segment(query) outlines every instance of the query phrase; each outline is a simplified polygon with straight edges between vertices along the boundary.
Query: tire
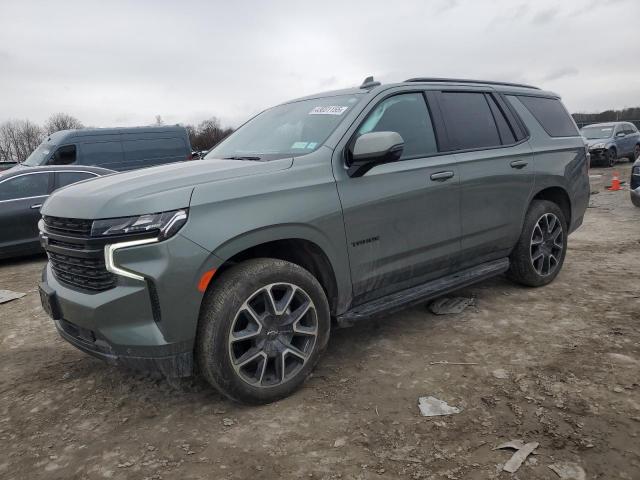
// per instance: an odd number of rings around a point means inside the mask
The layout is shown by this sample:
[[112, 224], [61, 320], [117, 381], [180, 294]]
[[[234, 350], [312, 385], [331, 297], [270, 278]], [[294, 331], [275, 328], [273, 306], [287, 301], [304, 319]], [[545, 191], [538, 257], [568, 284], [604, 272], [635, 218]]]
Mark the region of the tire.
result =
[[567, 246], [567, 223], [563, 213], [557, 204], [544, 200], [533, 200], [526, 214], [522, 231], [519, 239], [510, 256], [510, 266], [507, 274], [510, 279], [525, 286], [536, 287], [546, 285], [553, 281], [561, 269], [565, 258]]
[[615, 148], [611, 148], [609, 149], [608, 149], [605, 155], [605, 162], [606, 166], [611, 167], [615, 166], [615, 165], [617, 161], [617, 153]]
[[640, 158], [640, 144], [638, 144], [634, 147], [634, 151], [632, 155], [630, 156], [629, 157], [630, 162], [632, 163], [639, 158]]
[[[223, 272], [205, 295], [201, 308], [196, 341], [196, 356], [199, 368], [206, 380], [219, 391], [234, 401], [250, 404], [265, 404], [284, 398], [299, 388], [315, 366], [328, 341], [330, 332], [330, 313], [326, 296], [317, 279], [306, 270], [292, 263], [276, 259], [262, 258], [245, 261]], [[302, 313], [297, 320], [294, 312]]]

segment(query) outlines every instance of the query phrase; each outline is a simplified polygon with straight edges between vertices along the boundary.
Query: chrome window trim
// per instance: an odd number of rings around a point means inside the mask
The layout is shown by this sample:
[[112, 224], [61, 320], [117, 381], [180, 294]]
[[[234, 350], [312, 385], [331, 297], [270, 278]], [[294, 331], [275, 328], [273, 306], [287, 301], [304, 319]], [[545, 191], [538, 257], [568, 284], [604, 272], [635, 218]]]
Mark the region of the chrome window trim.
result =
[[[97, 173], [91, 171], [83, 170], [42, 170], [35, 172], [27, 172], [16, 174], [4, 179], [0, 179], [0, 185], [3, 183], [13, 179], [28, 175], [46, 174], [55, 173], [66, 173], [64, 172], [73, 173], [85, 173], [93, 175], [95, 177], [100, 177], [101, 175]], [[12, 199], [4, 200], [0, 200], [0, 203], [11, 202], [20, 200], [24, 200], [47, 197], [51, 194], [46, 194], [44, 195], [33, 196], [27, 197], [23, 197]], [[69, 186], [74, 184], [64, 185]]]

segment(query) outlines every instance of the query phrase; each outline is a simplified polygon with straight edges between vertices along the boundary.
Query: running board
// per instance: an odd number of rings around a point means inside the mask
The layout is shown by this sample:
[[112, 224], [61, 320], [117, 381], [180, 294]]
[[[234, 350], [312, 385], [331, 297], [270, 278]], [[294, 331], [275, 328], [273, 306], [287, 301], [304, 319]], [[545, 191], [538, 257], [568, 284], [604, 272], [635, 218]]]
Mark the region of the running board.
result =
[[422, 303], [450, 292], [470, 285], [482, 280], [501, 274], [509, 268], [509, 261], [507, 257], [476, 266], [414, 287], [379, 298], [357, 306], [336, 317], [339, 327], [347, 327], [360, 320], [374, 318], [381, 315], [392, 313], [418, 303]]

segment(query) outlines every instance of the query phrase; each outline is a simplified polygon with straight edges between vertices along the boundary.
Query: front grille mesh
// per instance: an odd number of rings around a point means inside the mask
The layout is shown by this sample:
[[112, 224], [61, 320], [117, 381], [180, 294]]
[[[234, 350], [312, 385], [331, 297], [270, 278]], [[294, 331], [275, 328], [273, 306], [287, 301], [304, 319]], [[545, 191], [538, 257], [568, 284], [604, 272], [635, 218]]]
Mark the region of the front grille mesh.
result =
[[43, 216], [46, 233], [49, 238], [46, 248], [53, 274], [62, 283], [83, 290], [94, 292], [106, 291], [116, 286], [116, 276], [106, 270], [103, 249], [103, 245], [96, 245], [96, 240], [90, 237], [92, 221], [90, 220]]
[[76, 236], [87, 237], [91, 234], [92, 220], [65, 218], [47, 216], [43, 216], [44, 223], [49, 231], [53, 233], [60, 233], [60, 234]]
[[103, 291], [114, 287], [116, 283], [115, 275], [107, 271], [103, 257], [91, 258], [81, 258], [52, 252], [48, 252], [49, 257], [53, 271], [58, 279], [63, 282], [82, 289], [86, 289], [94, 291]]

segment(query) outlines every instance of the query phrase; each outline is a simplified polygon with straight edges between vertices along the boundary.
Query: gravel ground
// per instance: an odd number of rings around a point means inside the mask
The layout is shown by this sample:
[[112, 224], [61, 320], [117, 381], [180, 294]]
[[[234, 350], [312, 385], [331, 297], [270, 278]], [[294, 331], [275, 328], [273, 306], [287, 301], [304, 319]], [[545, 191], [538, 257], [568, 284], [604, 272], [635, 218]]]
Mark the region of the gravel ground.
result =
[[[0, 263], [0, 287], [26, 292], [28, 296], [0, 306], [0, 479], [207, 479], [211, 478], [416, 479], [548, 479], [559, 478], [548, 465], [570, 461], [583, 468], [588, 479], [640, 479], [640, 242], [640, 210], [631, 205], [627, 192], [601, 191], [592, 197], [584, 225], [571, 238], [563, 271], [552, 285], [538, 289], [519, 288], [500, 276], [459, 292], [477, 300], [460, 315], [435, 316], [422, 305], [379, 321], [335, 331], [324, 359], [301, 391], [280, 402], [255, 409], [231, 404], [198, 379], [171, 386], [166, 380], [112, 368], [76, 350], [58, 337], [52, 324], [40, 308], [36, 287], [44, 260], [40, 257]], [[540, 445], [514, 476], [501, 470], [513, 451], [492, 449], [499, 444], [516, 438]], [[462, 409], [460, 414], [430, 418], [419, 416], [418, 397], [432, 395]], [[592, 169], [608, 182], [612, 169]], [[616, 168], [628, 179], [629, 164]]]

